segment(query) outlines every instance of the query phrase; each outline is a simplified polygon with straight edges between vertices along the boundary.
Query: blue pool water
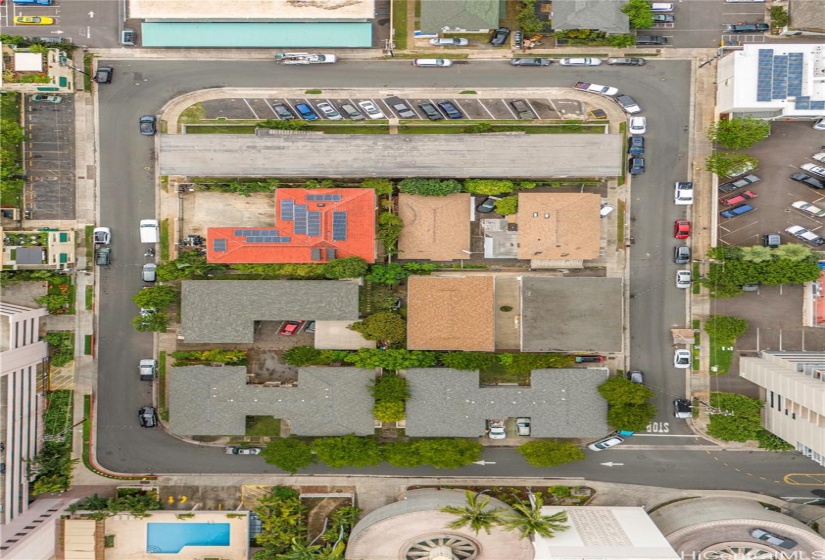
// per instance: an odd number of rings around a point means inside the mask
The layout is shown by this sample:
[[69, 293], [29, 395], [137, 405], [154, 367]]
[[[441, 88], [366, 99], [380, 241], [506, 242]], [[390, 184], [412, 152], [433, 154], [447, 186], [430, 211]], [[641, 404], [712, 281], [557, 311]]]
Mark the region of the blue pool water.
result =
[[147, 553], [179, 553], [184, 546], [228, 546], [230, 542], [230, 523], [193, 523], [186, 522], [182, 523], [147, 523]]

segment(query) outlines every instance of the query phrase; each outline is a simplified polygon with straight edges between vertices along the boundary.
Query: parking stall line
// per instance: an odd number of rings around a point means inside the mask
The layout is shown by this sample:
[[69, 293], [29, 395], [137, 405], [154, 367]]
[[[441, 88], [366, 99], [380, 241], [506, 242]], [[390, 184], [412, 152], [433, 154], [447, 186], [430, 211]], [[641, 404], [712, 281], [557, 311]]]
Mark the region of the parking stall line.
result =
[[525, 101], [530, 108], [537, 117], [539, 116], [539, 114], [535, 108], [531, 104], [529, 99], [525, 99]]
[[[512, 108], [509, 102], [505, 102], [505, 106], [514, 119], [518, 119], [518, 117]], [[534, 108], [530, 105], [529, 100], [525, 100], [530, 107], [532, 111], [533, 110], [534, 114], [538, 115], [539, 114], [535, 112]]]
[[556, 113], [558, 117], [561, 117], [561, 113], [560, 112], [556, 106], [552, 99], [547, 99], [548, 102], [553, 109]]
[[[277, 117], [278, 116], [272, 106], [272, 102], [271, 104], [268, 99], [265, 99], [265, 101], [268, 107], [273, 114], [274, 115]], [[279, 100], [275, 100], [275, 102], [279, 102]]]
[[255, 119], [260, 119], [260, 118], [249, 103], [247, 99], [245, 97], [243, 100], [244, 102], [252, 113], [254, 115]]
[[458, 100], [453, 98], [449, 100], [456, 105], [461, 112], [466, 116], [467, 116], [467, 113], [465, 109], [459, 104]]
[[494, 115], [488, 110], [485, 104], [484, 106], [483, 100], [478, 100], [478, 101], [481, 106], [488, 114], [492, 120], [495, 120], [496, 119]]

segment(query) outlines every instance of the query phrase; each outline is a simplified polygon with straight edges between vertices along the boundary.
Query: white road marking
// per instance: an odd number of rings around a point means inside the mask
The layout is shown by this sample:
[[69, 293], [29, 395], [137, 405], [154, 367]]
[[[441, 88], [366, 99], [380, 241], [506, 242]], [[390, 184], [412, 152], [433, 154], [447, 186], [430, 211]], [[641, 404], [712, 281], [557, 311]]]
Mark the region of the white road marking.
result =
[[260, 119], [260, 118], [254, 110], [249, 103], [246, 98], [244, 98], [244, 102], [248, 107], [253, 114], [255, 119]]
[[482, 100], [478, 100], [478, 102], [484, 109], [489, 115], [492, 120], [495, 120], [495, 116], [490, 112], [484, 104]]

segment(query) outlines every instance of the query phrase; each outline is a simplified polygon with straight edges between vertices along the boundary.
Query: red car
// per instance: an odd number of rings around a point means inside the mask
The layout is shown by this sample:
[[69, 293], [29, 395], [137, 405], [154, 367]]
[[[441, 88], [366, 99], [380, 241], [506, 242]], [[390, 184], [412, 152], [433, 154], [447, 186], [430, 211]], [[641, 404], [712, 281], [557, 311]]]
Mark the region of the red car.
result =
[[279, 334], [287, 336], [292, 336], [298, 332], [305, 321], [286, 321], [280, 330]]
[[691, 225], [690, 221], [684, 220], [677, 220], [674, 224], [674, 237], [677, 239], [687, 239], [690, 235], [691, 229]]
[[721, 205], [727, 206], [731, 206], [745, 202], [751, 199], [755, 199], [758, 195], [751, 191], [745, 191], [737, 195], [726, 199], [722, 199], [719, 201]]

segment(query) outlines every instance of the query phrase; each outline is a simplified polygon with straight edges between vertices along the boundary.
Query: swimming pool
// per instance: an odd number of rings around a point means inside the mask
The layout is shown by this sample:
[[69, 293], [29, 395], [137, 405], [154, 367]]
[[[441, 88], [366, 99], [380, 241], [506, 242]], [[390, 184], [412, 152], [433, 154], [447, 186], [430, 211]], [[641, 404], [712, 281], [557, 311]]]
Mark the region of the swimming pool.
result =
[[230, 523], [193, 523], [183, 522], [181, 523], [147, 523], [147, 543], [146, 548], [148, 553], [178, 553], [186, 546], [230, 546]]

